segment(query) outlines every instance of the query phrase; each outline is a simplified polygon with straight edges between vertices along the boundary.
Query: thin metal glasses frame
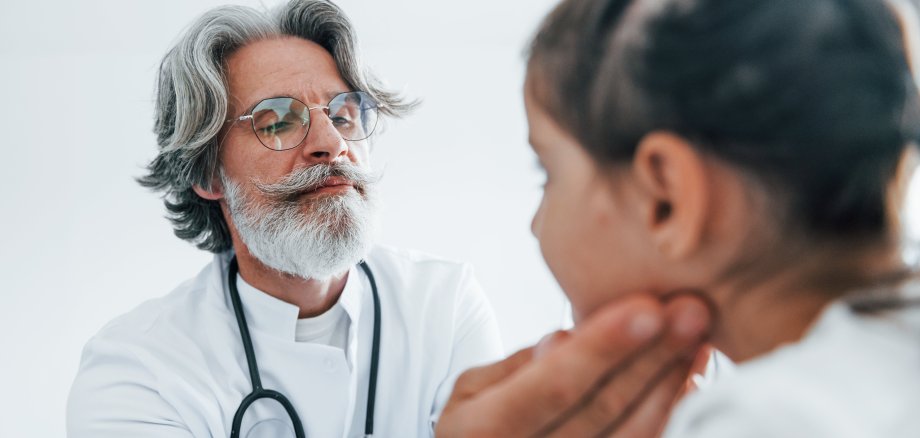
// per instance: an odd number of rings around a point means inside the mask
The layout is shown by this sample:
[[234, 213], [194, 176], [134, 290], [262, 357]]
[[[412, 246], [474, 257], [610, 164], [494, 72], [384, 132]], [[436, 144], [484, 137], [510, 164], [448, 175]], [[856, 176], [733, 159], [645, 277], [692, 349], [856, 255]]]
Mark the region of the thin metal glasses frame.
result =
[[[247, 113], [232, 119], [227, 119], [224, 123], [235, 123], [248, 120], [250, 121], [250, 127], [253, 133], [262, 145], [268, 149], [275, 151], [284, 151], [294, 149], [300, 146], [305, 140], [309, 134], [309, 131], [312, 125], [312, 118], [309, 117], [310, 112], [314, 110], [321, 109], [326, 116], [331, 118], [330, 113], [331, 103], [342, 96], [349, 94], [360, 94], [362, 98], [361, 101], [373, 102], [373, 107], [361, 108], [364, 109], [373, 109], [377, 115], [372, 126], [367, 131], [367, 135], [361, 138], [353, 139], [342, 137], [345, 141], [361, 141], [370, 137], [375, 130], [379, 119], [378, 107], [376, 101], [363, 91], [348, 91], [337, 94], [331, 98], [326, 105], [317, 106], [311, 107], [305, 103], [298, 99], [290, 96], [275, 96], [262, 99], [250, 108]], [[304, 131], [303, 138], [295, 145], [281, 149], [273, 148], [265, 144], [259, 136], [255, 124], [253, 111], [261, 104], [266, 101], [272, 99], [291, 99], [303, 105], [308, 115], [308, 118], [305, 124], [308, 128]]]

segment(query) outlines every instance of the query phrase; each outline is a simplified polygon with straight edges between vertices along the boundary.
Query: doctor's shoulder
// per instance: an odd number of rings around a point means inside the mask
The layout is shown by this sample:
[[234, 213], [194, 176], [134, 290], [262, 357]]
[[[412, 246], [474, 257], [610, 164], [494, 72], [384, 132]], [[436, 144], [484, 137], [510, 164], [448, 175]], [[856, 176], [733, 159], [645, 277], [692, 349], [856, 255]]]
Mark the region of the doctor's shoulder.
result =
[[183, 282], [165, 295], [144, 301], [128, 312], [116, 317], [106, 324], [88, 341], [83, 350], [82, 371], [89, 356], [102, 346], [118, 346], [121, 352], [126, 355], [131, 353], [142, 355], [151, 354], [160, 349], [174, 349], [184, 335], [193, 336], [195, 333], [188, 329], [197, 325], [194, 321], [202, 321], [217, 313], [204, 310], [209, 307], [213, 307], [215, 299], [209, 291], [217, 268], [214, 263], [209, 263], [198, 275]]
[[415, 250], [376, 245], [367, 258], [367, 263], [379, 277], [382, 304], [398, 305], [401, 314], [414, 321], [407, 321], [409, 327], [415, 326], [429, 332], [441, 342], [449, 341], [448, 336], [458, 343], [466, 336], [481, 339], [473, 343], [486, 344], [482, 347], [497, 358], [501, 356], [498, 328], [489, 299], [476, 277], [472, 264], [452, 260]]
[[210, 265], [198, 276], [183, 283], [166, 295], [143, 302], [132, 310], [115, 318], [100, 329], [84, 346], [78, 370], [68, 398], [67, 409], [67, 429], [69, 437], [105, 437], [130, 436], [149, 432], [152, 427], [164, 437], [182, 437], [191, 436], [175, 408], [163, 397], [161, 385], [165, 373], [169, 373], [173, 365], [186, 362], [200, 350], [200, 341], [194, 338], [203, 334], [195, 328], [203, 326], [214, 312], [202, 312], [202, 306], [210, 306], [205, 279], [211, 267]]
[[484, 306], [490, 309], [487, 298], [475, 275], [473, 266], [468, 263], [452, 260], [420, 251], [380, 245], [376, 245], [366, 260], [376, 275], [380, 276], [388, 286], [386, 296], [404, 305], [419, 306], [428, 310], [451, 309], [457, 306]]
[[205, 266], [199, 274], [182, 282], [171, 291], [164, 295], [144, 301], [131, 310], [114, 318], [102, 327], [92, 339], [122, 340], [133, 343], [143, 342], [143, 338], [151, 336], [164, 325], [186, 324], [189, 319], [201, 317], [203, 308], [213, 306], [213, 297], [209, 296], [209, 287], [218, 273], [213, 272], [219, 269], [213, 261]]

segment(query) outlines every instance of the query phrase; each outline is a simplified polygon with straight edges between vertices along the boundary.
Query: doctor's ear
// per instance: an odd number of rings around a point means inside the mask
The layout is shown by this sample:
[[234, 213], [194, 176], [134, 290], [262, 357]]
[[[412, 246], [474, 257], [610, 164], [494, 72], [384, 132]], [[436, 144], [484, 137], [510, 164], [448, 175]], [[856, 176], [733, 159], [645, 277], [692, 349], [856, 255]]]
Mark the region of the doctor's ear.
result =
[[216, 201], [224, 198], [223, 187], [219, 179], [215, 179], [212, 183], [209, 188], [205, 188], [200, 185], [196, 184], [193, 185], [193, 189], [196, 194], [202, 198], [207, 200]]
[[632, 163], [633, 171], [644, 199], [642, 208], [645, 225], [655, 247], [665, 258], [677, 260], [692, 256], [700, 247], [710, 213], [711, 196], [706, 163], [702, 155], [686, 140], [674, 134], [665, 132], [653, 132], [644, 136], [638, 145]]

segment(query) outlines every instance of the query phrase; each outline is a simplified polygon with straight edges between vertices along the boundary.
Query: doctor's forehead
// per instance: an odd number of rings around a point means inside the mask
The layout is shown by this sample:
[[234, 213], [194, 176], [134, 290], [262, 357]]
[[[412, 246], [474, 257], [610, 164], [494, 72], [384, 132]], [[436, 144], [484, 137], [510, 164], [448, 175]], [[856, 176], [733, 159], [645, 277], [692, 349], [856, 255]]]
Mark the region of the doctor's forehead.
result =
[[231, 106], [238, 110], [246, 110], [266, 98], [283, 96], [296, 98], [312, 106], [325, 104], [335, 95], [349, 90], [330, 53], [314, 42], [294, 37], [282, 37], [273, 39], [256, 41], [245, 45], [228, 57], [226, 64], [227, 77], [231, 99]]

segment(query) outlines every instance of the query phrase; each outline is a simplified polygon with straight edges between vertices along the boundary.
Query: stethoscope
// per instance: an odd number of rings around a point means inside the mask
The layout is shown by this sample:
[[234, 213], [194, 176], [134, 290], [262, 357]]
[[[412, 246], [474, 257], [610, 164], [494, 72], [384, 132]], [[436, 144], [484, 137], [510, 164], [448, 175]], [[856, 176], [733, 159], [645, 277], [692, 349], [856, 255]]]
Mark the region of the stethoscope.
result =
[[[231, 300], [238, 325], [248, 365], [253, 390], [242, 401], [234, 415], [230, 438], [239, 438], [242, 419], [247, 409], [257, 400], [265, 398], [277, 401], [286, 411], [294, 427], [296, 438], [305, 438], [305, 433], [300, 419], [291, 402], [280, 392], [263, 388], [250, 335], [243, 311], [240, 297], [236, 284], [236, 277], [238, 273], [238, 265], [235, 255], [229, 265], [227, 282], [229, 286]], [[358, 264], [368, 277], [372, 290], [374, 309], [374, 320], [369, 382], [368, 387], [365, 427], [365, 436], [371, 437], [373, 432], [377, 374], [379, 359], [380, 331], [381, 322], [379, 297], [375, 279], [368, 265], [363, 261]]]

